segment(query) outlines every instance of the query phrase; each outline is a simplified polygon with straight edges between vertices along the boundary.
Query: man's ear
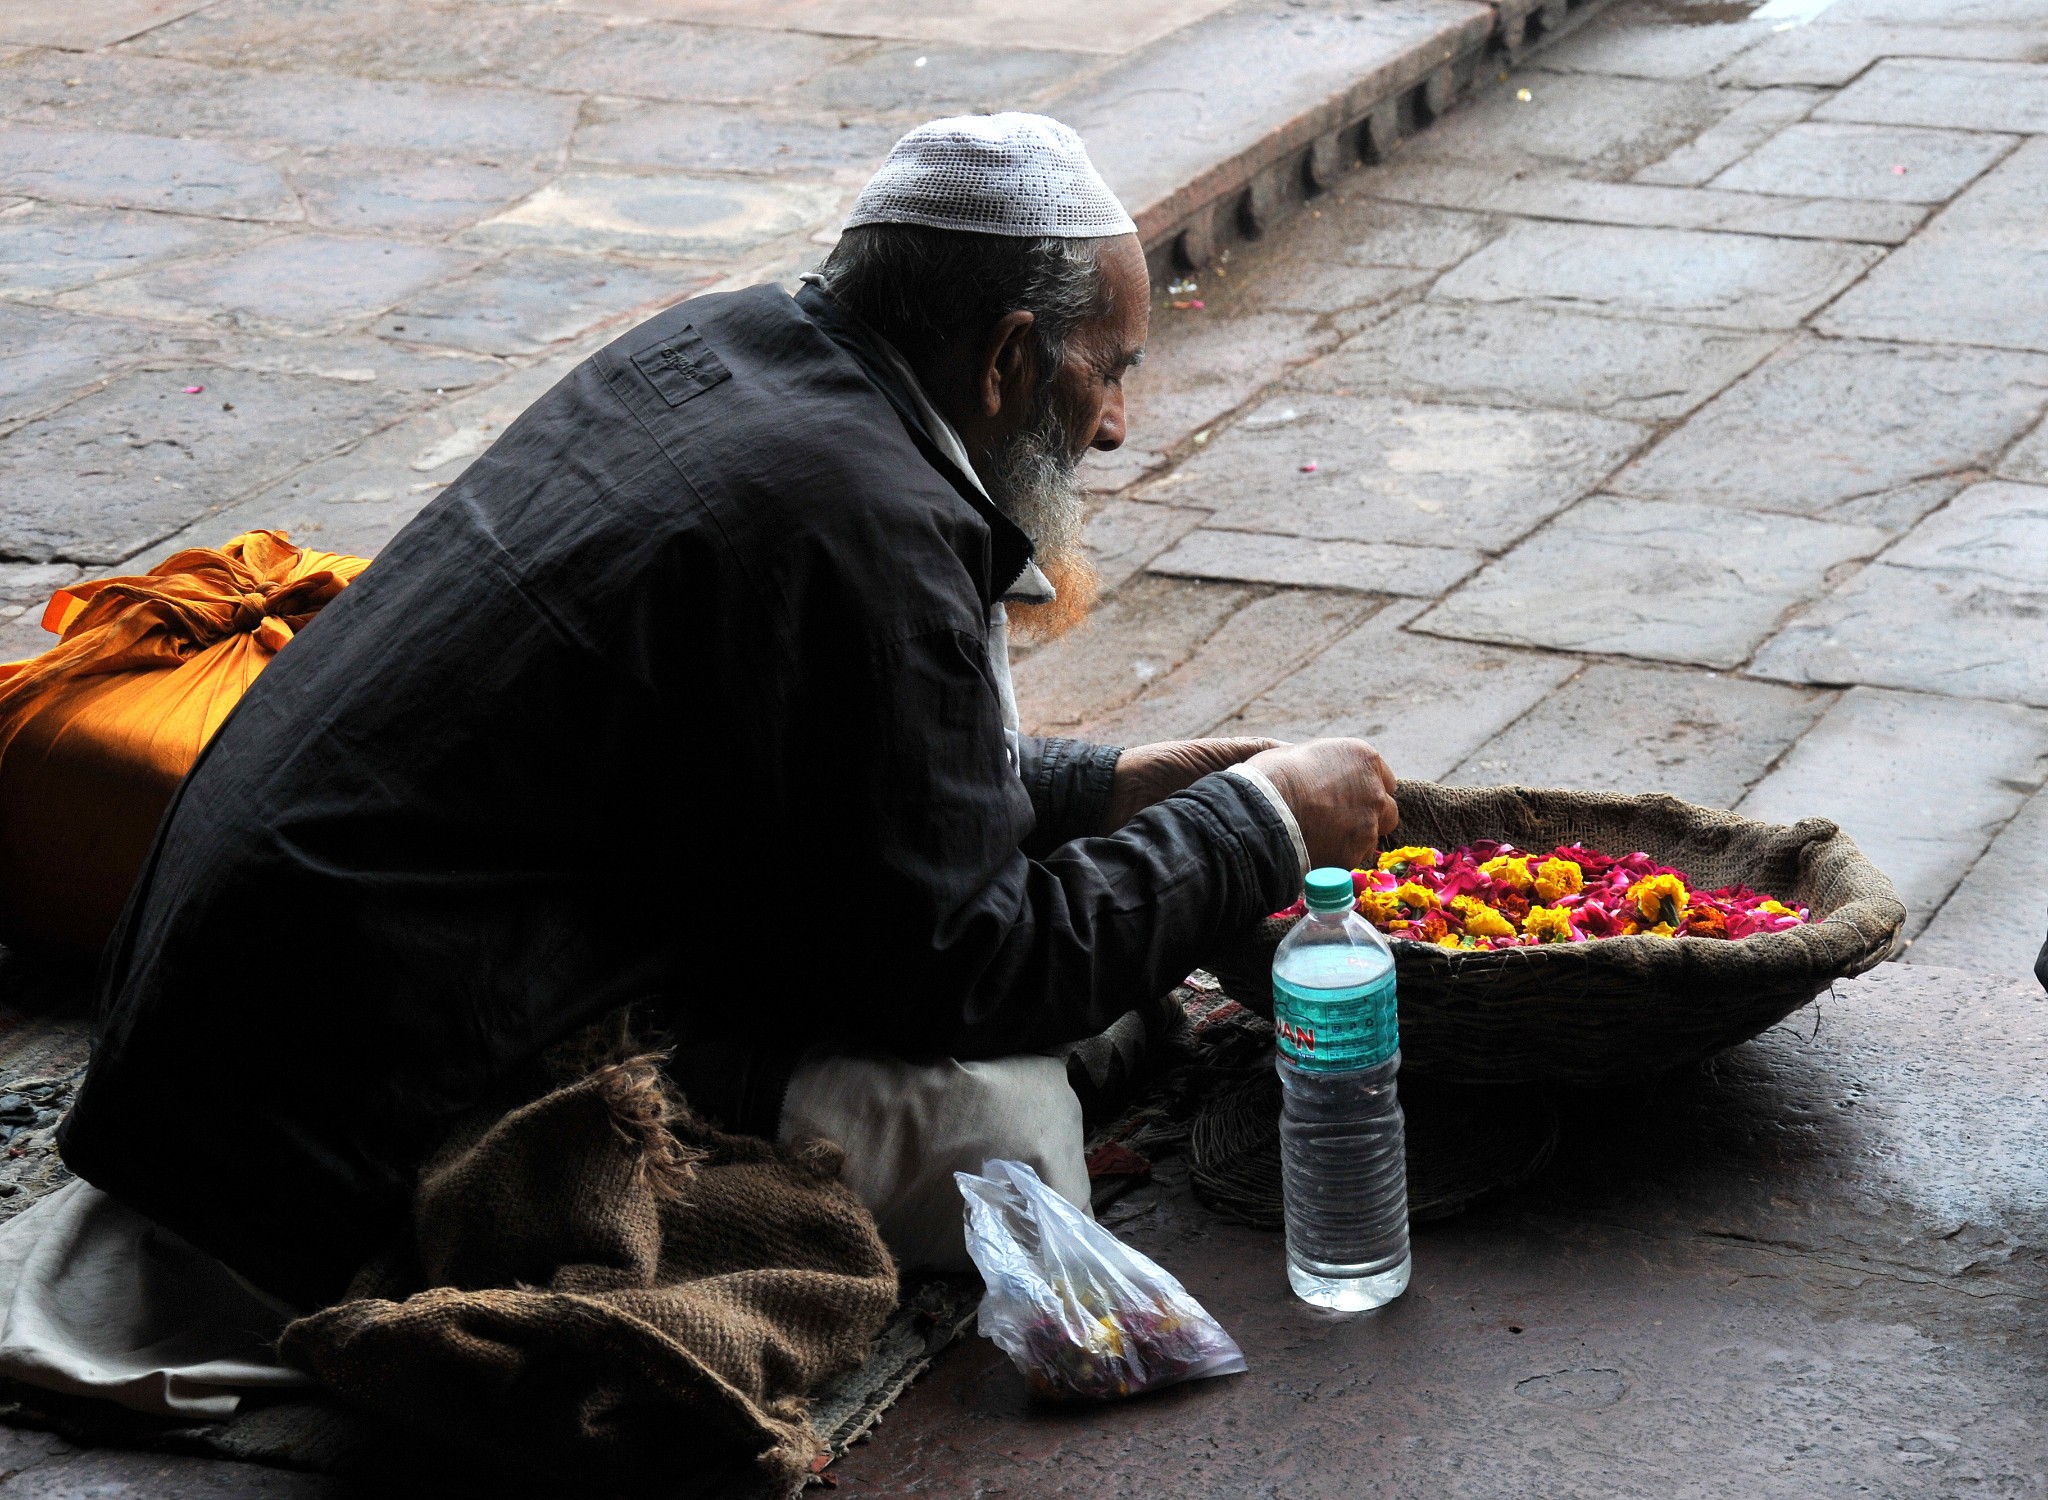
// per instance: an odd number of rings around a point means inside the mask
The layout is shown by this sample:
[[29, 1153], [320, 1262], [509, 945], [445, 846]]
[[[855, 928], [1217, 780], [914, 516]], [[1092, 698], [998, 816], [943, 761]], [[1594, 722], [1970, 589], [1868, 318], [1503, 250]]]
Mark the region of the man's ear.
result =
[[1036, 320], [1031, 311], [1015, 310], [1004, 314], [992, 327], [982, 346], [976, 368], [975, 395], [979, 415], [991, 420], [1000, 418], [1007, 403], [1023, 403], [1035, 377], [1035, 356], [1029, 332]]

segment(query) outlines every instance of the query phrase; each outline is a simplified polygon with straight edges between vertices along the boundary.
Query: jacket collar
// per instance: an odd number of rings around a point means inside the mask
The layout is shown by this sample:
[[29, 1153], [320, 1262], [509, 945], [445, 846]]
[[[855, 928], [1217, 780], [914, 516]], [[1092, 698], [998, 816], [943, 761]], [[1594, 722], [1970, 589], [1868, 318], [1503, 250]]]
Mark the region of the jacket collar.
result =
[[795, 298], [804, 313], [844, 351], [889, 401], [924, 456], [946, 478], [991, 529], [991, 603], [1009, 597], [1037, 600], [1052, 598], [1052, 586], [1032, 560], [1033, 547], [1028, 535], [992, 502], [974, 473], [960, 438], [932, 404], [902, 355], [809, 276]]

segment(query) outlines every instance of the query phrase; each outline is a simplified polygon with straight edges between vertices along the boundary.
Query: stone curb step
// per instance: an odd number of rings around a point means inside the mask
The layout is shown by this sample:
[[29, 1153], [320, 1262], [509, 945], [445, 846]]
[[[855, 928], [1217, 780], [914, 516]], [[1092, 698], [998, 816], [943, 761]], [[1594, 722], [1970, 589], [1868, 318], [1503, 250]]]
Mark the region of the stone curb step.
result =
[[1437, 118], [1500, 64], [1520, 61], [1531, 45], [1570, 29], [1607, 0], [1286, 0], [1248, 0], [1161, 38], [1043, 106], [1084, 135], [1094, 160], [1133, 214], [1156, 284], [1205, 267], [1234, 242], [1259, 238], [1354, 166], [1381, 160], [1398, 139]]

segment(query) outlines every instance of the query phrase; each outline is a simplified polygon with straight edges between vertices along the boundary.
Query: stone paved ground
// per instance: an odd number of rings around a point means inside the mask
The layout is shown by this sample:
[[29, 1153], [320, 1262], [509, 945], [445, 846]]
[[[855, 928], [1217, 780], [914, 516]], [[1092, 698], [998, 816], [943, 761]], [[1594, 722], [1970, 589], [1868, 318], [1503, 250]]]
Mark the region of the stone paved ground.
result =
[[[1108, 599], [1084, 632], [1019, 661], [1020, 691], [1039, 727], [1127, 740], [1216, 732], [1367, 734], [1406, 775], [1668, 790], [1770, 816], [1837, 815], [1901, 884], [1919, 937], [1908, 959], [2017, 974], [2038, 944], [2048, 831], [2048, 426], [2048, 0], [1742, 0], [1626, 0], [1179, 294], [1134, 391], [1133, 448], [1091, 467]], [[263, 523], [327, 546], [371, 552], [593, 342], [643, 309], [756, 266], [786, 275], [901, 124], [942, 109], [1040, 102], [1207, 5], [928, 7], [787, 0], [587, 0], [533, 6], [250, 0], [0, 4], [0, 620], [0, 654], [39, 648], [32, 617], [53, 586]], [[1514, 1313], [1499, 1268], [1569, 1303], [1549, 1332], [1499, 1486], [1464, 1493], [1533, 1493], [1572, 1443], [1569, 1493], [1724, 1493], [1681, 1457], [1767, 1418], [1754, 1493], [2038, 1493], [2038, 1424], [1987, 1350], [2039, 1376], [2022, 1311], [2039, 1305], [2038, 1222], [1999, 1218], [2035, 1181], [1958, 1182], [1962, 1162], [2025, 1157], [2039, 1039], [1982, 1062], [2032, 1023], [2027, 991], [1931, 969], [1881, 976], [1839, 1040], [1763, 1045], [1661, 1103], [1640, 1162], [1585, 1142], [1545, 1187], [1569, 1213], [1506, 1209], [1434, 1246], [1489, 1331]], [[340, 1495], [335, 1482], [0, 1434], [0, 1484], [9, 1495]], [[1609, 1297], [1707, 1331], [1687, 1343], [1629, 1324], [1669, 1416], [1611, 1449], [1590, 1417], [1627, 1393], [1566, 1346], [1593, 1341]], [[1142, 1423], [1093, 1448], [1070, 1426], [1068, 1492], [1136, 1493], [1214, 1434], [1190, 1402], [1148, 1450]], [[1001, 1376], [981, 1351], [905, 1417], [917, 1442], [878, 1443], [846, 1477], [872, 1494], [915, 1489], [934, 1434]], [[1499, 1413], [1404, 1386], [1412, 1492], [1453, 1493], [1461, 1438]], [[1242, 1420], [1284, 1424], [1321, 1398], [1289, 1371], [1351, 1347], [1274, 1312], [1265, 1386]], [[1413, 1345], [1353, 1341], [1358, 1360], [1477, 1357], [1447, 1293]], [[1310, 1477], [1219, 1471], [1212, 1493], [1352, 1493], [1341, 1447]], [[1196, 1245], [1216, 1278], [1272, 1247], [1167, 1217], [1146, 1243]], [[1055, 1455], [1066, 1438], [999, 1422], [968, 1472]], [[1683, 1376], [1718, 1359], [1738, 1371], [1688, 1414]], [[1259, 1290], [1222, 1288], [1218, 1309], [1257, 1326]], [[1884, 1128], [1843, 1130], [1841, 1111], [1882, 1099]], [[1813, 1223], [1793, 1232], [1770, 1216], [1834, 1194]], [[1915, 1047], [1946, 1058], [1924, 1089], [1909, 1062]], [[1673, 1215], [1730, 1222], [1673, 1240]], [[1814, 1451], [1834, 1464], [1818, 1489], [1798, 1477]]]
[[1816, 9], [1639, 0], [1609, 13], [1316, 204], [1314, 214], [1200, 279], [1201, 310], [1161, 310], [1152, 359], [1134, 387], [1133, 451], [1100, 466], [1093, 537], [1115, 591], [1089, 627], [1019, 663], [1019, 697], [1038, 728], [1125, 740], [1208, 733], [1365, 734], [1408, 776], [1667, 791], [1772, 818], [1836, 816], [1897, 881], [1912, 913], [1913, 959], [2022, 975], [2042, 941], [2048, 820], [2048, 445], [2048, 4], [2040, 0], [1839, 0], [1804, 25], [1772, 18]]
[[[1054, 107], [1084, 123], [1161, 245], [1199, 198], [1181, 191], [1263, 136], [1306, 120], [1337, 90], [1405, 88], [1454, 54], [1469, 61], [1519, 0], [1132, 0], [936, 5], [906, 0], [0, 0], [0, 658], [40, 650], [39, 604], [66, 581], [264, 524], [335, 550], [373, 552], [564, 370], [636, 317], [705, 287], [795, 276], [829, 245], [847, 202], [903, 128], [939, 113], [1002, 107]], [[1237, 89], [1208, 90], [1219, 55], [1238, 60]]]

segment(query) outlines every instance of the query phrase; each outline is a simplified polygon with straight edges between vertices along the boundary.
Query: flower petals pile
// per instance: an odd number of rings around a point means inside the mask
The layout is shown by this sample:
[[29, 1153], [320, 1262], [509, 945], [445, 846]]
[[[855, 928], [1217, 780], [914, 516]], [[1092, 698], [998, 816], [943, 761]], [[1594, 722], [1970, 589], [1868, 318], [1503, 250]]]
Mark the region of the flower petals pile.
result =
[[[1788, 905], [1739, 885], [1711, 891], [1693, 890], [1685, 876], [1639, 852], [1617, 858], [1577, 845], [1558, 846], [1546, 855], [1483, 839], [1449, 852], [1414, 845], [1382, 853], [1376, 869], [1352, 872], [1361, 914], [1391, 936], [1465, 950], [1495, 949], [1631, 935], [1733, 939], [1791, 928], [1811, 920], [1807, 908]], [[1300, 916], [1306, 905], [1299, 901], [1278, 916]]]

